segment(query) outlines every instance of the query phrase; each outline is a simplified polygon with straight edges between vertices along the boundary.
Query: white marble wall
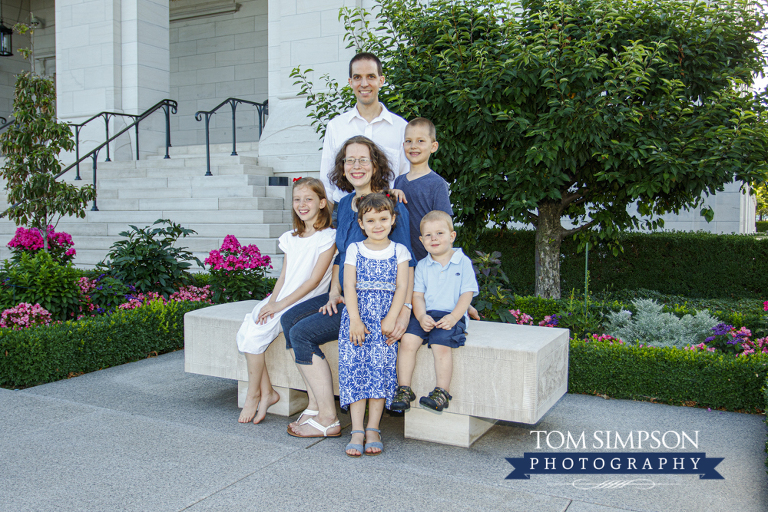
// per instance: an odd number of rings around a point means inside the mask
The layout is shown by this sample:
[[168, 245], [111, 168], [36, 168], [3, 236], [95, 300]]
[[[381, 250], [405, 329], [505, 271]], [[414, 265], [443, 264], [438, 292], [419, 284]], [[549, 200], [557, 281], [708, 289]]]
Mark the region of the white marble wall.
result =
[[[738, 234], [755, 233], [756, 204], [753, 196], [740, 191], [740, 184], [732, 183], [725, 186], [725, 190], [705, 199], [705, 205], [712, 207], [715, 213], [713, 220], [708, 223], [705, 218], [700, 215], [701, 207], [692, 210], [684, 211], [677, 215], [669, 214], [663, 216], [664, 224], [664, 231], [674, 230], [679, 231], [703, 231], [712, 233], [729, 234], [733, 233]], [[631, 212], [636, 212], [636, 208], [632, 208]]]
[[[179, 112], [172, 124], [174, 145], [201, 144], [205, 142], [204, 121], [197, 122], [193, 115], [200, 110], [210, 110], [230, 96], [262, 103], [267, 99], [267, 0], [242, 0], [235, 6], [234, 2], [202, 2], [198, 0], [177, 0], [171, 6], [170, 44], [171, 54], [171, 96], [179, 101]], [[258, 141], [258, 120], [255, 107], [243, 104], [237, 108], [237, 141]], [[232, 124], [230, 107], [226, 106], [211, 118], [211, 143], [231, 143]], [[183, 13], [208, 6], [209, 15], [189, 18]]]
[[[168, 21], [168, 0], [57, 0], [55, 5], [56, 73], [59, 118], [67, 122], [78, 123], [99, 112], [108, 111], [138, 114], [170, 95]], [[164, 129], [160, 115], [141, 125], [141, 147], [147, 151], [161, 146], [165, 139], [158, 135]], [[97, 122], [81, 131], [82, 153], [104, 141], [104, 123]], [[122, 152], [129, 159], [135, 143], [130, 135], [124, 137], [112, 146], [113, 159]], [[111, 134], [125, 126], [121, 119], [112, 123]]]
[[[18, 53], [18, 48], [29, 48], [29, 36], [24, 36], [14, 33], [12, 37], [13, 48], [12, 46], [13, 57], [0, 57], [0, 116], [9, 119], [12, 108], [15, 80], [15, 76], [21, 72], [30, 70], [30, 64]], [[18, 22], [29, 22], [29, 10], [24, 6], [20, 10], [21, 0], [2, 0], [2, 12], [3, 24], [10, 29]]]
[[276, 172], [307, 174], [319, 171], [321, 142], [310, 124], [305, 107], [306, 98], [296, 97], [300, 87], [294, 85], [289, 73], [297, 66], [314, 69], [308, 76], [317, 84], [316, 90], [321, 89], [319, 78], [326, 73], [344, 83], [348, 75], [348, 62], [355, 52], [351, 49], [345, 49], [346, 44], [343, 40], [344, 29], [338, 18], [339, 9], [343, 6], [354, 7], [362, 2], [353, 0], [269, 0], [269, 87], [270, 119], [260, 145], [260, 163], [274, 168]]

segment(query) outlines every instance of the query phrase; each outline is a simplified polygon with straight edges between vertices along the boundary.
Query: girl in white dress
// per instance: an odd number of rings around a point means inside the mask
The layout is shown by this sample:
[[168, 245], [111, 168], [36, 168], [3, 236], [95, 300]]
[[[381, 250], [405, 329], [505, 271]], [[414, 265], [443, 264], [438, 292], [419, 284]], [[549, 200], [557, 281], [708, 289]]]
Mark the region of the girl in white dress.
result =
[[280, 320], [282, 313], [292, 306], [327, 292], [331, 278], [331, 263], [336, 251], [335, 242], [335, 229], [331, 228], [331, 213], [332, 205], [327, 202], [324, 186], [320, 180], [312, 178], [301, 178], [293, 184], [293, 230], [280, 235], [279, 246], [284, 253], [282, 270], [271, 295], [257, 304], [251, 313], [247, 314], [236, 336], [238, 348], [246, 357], [249, 381], [245, 404], [239, 418], [239, 423], [259, 423], [266, 415], [267, 409], [279, 400], [279, 395], [272, 387], [265, 365], [265, 351], [282, 330]]

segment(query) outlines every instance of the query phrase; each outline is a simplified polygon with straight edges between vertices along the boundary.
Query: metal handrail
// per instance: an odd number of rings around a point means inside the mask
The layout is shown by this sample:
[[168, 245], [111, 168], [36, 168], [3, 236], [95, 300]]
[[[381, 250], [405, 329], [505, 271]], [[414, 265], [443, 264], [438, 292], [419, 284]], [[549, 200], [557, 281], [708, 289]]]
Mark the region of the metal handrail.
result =
[[10, 126], [15, 123], [15, 119], [11, 119], [10, 121], [6, 120], [6, 118], [0, 116], [0, 120], [2, 120], [2, 125], [0, 125], [0, 131], [2, 131]]
[[[110, 118], [119, 116], [132, 118], [134, 122], [130, 125], [135, 127], [136, 145], [136, 160], [140, 161], [139, 140], [139, 122], [146, 117], [148, 110], [142, 114], [129, 114], [125, 113], [104, 111], [94, 115], [80, 124], [69, 123], [75, 130], [75, 142], [76, 160], [80, 161], [79, 142], [79, 135], [82, 128], [93, 120], [100, 118], [104, 118], [106, 141], [115, 140], [110, 138], [109, 131], [109, 122]], [[167, 124], [166, 128], [167, 134], [167, 146], [170, 146], [170, 139], [169, 116], [165, 106]], [[110, 162], [110, 149], [107, 141], [106, 148], [106, 157], [105, 162]], [[80, 180], [80, 169], [78, 163], [76, 174], [75, 181]], [[174, 100], [164, 100], [149, 109], [154, 112], [160, 103]], [[178, 105], [174, 103], [174, 114]], [[165, 158], [170, 158], [167, 151]]]
[[218, 110], [226, 104], [230, 105], [232, 113], [232, 144], [233, 148], [231, 156], [237, 156], [236, 145], [236, 109], [238, 104], [243, 103], [249, 104], [257, 107], [257, 112], [259, 120], [259, 138], [261, 136], [266, 119], [268, 115], [268, 99], [261, 103], [230, 97], [222, 102], [210, 111], [197, 111], [194, 118], [199, 122], [203, 119], [201, 114], [205, 114], [206, 152], [206, 157], [207, 171], [205, 176], [212, 176], [210, 169], [210, 157], [209, 124], [210, 118]]
[[[170, 113], [177, 114], [178, 105], [175, 100], [168, 99], [164, 99], [148, 109], [143, 113], [139, 115], [129, 115], [135, 118], [134, 122], [130, 124], [120, 131], [107, 139], [106, 141], [92, 150], [84, 156], [79, 158], [56, 175], [53, 179], [58, 179], [69, 171], [74, 168], [78, 168], [78, 177], [75, 179], [79, 179], [79, 164], [88, 158], [92, 158], [93, 162], [93, 186], [95, 191], [97, 187], [97, 163], [98, 153], [111, 142], [132, 128], [133, 128], [156, 111], [160, 109], [164, 109], [166, 120], [166, 151], [164, 159], [169, 159], [169, 149], [171, 145], [170, 132]], [[21, 201], [11, 206], [0, 214], [0, 218], [4, 217], [10, 210], [16, 207], [24, 201]], [[99, 211], [97, 205], [96, 197], [95, 195], [91, 211]], [[99, 117], [101, 115], [97, 113], [92, 119]], [[137, 152], [138, 150], [138, 138], [137, 140]]]

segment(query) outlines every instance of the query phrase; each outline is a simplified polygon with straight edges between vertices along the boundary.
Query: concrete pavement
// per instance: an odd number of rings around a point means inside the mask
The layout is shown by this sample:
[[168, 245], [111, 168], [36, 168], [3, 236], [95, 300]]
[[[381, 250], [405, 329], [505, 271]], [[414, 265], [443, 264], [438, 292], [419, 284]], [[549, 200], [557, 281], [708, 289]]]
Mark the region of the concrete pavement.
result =
[[[185, 373], [182, 351], [24, 390], [0, 390], [0, 511], [89, 511], [330, 510], [495, 510], [557, 512], [670, 511], [716, 511], [763, 512], [768, 509], [768, 479], [765, 464], [766, 428], [760, 416], [567, 394], [536, 426], [505, 423], [496, 425], [469, 449], [403, 439], [403, 418], [386, 416], [381, 421], [385, 452], [378, 457], [347, 458], [342, 450], [349, 439], [349, 415], [341, 415], [344, 436], [334, 439], [298, 439], [286, 435], [287, 418], [270, 415], [259, 425], [237, 423], [237, 382]], [[530, 480], [504, 480], [513, 468], [505, 459], [536, 451], [542, 457], [566, 449], [549, 449], [543, 436], [538, 448], [535, 431], [585, 433], [588, 444], [609, 430], [625, 437], [632, 431], [698, 433], [698, 448], [665, 451], [705, 452], [707, 456], [725, 458], [716, 468], [724, 480], [701, 479], [696, 475], [531, 475]], [[593, 449], [569, 451], [605, 451], [606, 457], [621, 450]], [[557, 444], [558, 434], [549, 438]]]

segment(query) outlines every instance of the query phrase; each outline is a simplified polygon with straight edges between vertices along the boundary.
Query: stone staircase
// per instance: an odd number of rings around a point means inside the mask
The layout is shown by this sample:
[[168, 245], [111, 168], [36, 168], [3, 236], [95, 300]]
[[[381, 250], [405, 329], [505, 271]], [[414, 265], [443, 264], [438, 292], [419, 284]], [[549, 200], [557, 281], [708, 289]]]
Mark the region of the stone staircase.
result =
[[[75, 263], [78, 267], [91, 268], [104, 259], [111, 245], [122, 238], [119, 233], [128, 230], [131, 224], [141, 228], [159, 219], [168, 219], [198, 233], [180, 240], [177, 245], [188, 248], [203, 261], [211, 249], [219, 249], [226, 235], [235, 235], [242, 245], [255, 244], [263, 254], [269, 254], [273, 261], [272, 275], [278, 275], [282, 264], [282, 256], [277, 246], [277, 238], [291, 227], [291, 186], [269, 186], [272, 168], [258, 166], [258, 142], [238, 144], [238, 156], [231, 156], [231, 144], [211, 144], [211, 176], [206, 177], [205, 145], [174, 147], [170, 149], [170, 159], [163, 159], [164, 154], [147, 156], [138, 161], [98, 162], [97, 211], [90, 211], [90, 204], [85, 219], [63, 217], [55, 229], [72, 235], [77, 253]], [[10, 252], [6, 246], [17, 228], [11, 221], [0, 220], [0, 259], [9, 258]], [[91, 164], [81, 164], [82, 181], [74, 181], [75, 174], [72, 170], [64, 178], [69, 182], [80, 185], [92, 183]]]

